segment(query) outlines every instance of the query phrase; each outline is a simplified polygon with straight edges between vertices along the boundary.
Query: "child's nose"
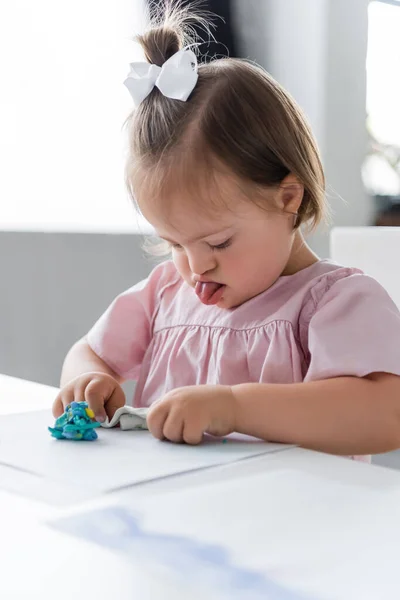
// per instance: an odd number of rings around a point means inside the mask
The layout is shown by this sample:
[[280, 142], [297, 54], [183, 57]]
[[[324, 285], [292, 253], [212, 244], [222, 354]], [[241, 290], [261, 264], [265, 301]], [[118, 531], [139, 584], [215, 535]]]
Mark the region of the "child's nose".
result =
[[195, 252], [188, 253], [188, 260], [190, 268], [192, 273], [198, 275], [202, 275], [209, 271], [215, 269], [216, 265], [216, 259], [214, 253], [209, 251], [193, 253]]

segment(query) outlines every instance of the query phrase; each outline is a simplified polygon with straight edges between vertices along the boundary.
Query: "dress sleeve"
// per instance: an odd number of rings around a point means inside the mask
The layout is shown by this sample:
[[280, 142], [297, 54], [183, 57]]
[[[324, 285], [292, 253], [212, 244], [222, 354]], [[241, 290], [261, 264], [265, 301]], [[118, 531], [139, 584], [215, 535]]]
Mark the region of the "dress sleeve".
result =
[[355, 273], [332, 282], [326, 281], [312, 292], [313, 311], [309, 322], [307, 336], [309, 367], [304, 382], [341, 376], [354, 376], [363, 377], [374, 372], [384, 372], [400, 375], [400, 313], [388, 294], [376, 280], [362, 273]]
[[157, 311], [162, 292], [176, 277], [176, 270], [170, 261], [157, 266], [148, 277], [121, 294], [116, 298], [89, 331], [86, 337], [88, 343], [94, 352], [111, 368], [124, 379], [137, 379], [144, 356], [152, 338], [153, 320]]

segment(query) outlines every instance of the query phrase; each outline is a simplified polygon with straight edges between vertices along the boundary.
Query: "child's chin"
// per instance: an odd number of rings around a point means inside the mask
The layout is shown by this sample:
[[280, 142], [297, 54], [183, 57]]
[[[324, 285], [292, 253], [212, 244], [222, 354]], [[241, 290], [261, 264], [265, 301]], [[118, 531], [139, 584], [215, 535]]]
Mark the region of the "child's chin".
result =
[[250, 297], [242, 297], [238, 296], [238, 297], [231, 296], [225, 297], [225, 294], [221, 299], [216, 305], [217, 306], [222, 309], [232, 309], [236, 308], [240, 306], [252, 298]]
[[232, 298], [226, 298], [224, 295], [216, 305], [217, 306], [222, 309], [229, 309], [234, 308], [242, 303], [240, 301], [238, 302], [236, 301]]
[[228, 300], [224, 297], [223, 297], [214, 305], [218, 307], [218, 308], [225, 309], [230, 308], [229, 302], [226, 301]]

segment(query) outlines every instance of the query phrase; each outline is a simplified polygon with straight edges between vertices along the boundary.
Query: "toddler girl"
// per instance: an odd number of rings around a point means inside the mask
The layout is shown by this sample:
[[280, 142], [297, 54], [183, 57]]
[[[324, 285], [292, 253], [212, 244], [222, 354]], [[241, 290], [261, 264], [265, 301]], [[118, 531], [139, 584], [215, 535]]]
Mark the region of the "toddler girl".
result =
[[151, 406], [147, 423], [154, 437], [198, 445], [205, 432], [220, 436], [236, 431], [271, 441], [293, 443], [308, 448], [345, 455], [360, 455], [389, 451], [400, 446], [400, 314], [383, 287], [357, 269], [319, 259], [305, 243], [299, 226], [318, 223], [325, 212], [324, 177], [316, 143], [301, 111], [285, 90], [258, 66], [236, 59], [220, 59], [198, 66], [192, 48], [183, 46], [187, 12], [174, 10], [139, 39], [148, 62], [133, 63], [126, 83], [136, 107], [129, 120], [130, 153], [126, 171], [127, 185], [141, 212], [172, 250], [172, 259], [159, 264], [146, 279], [118, 296], [85, 337], [74, 345], [64, 361], [60, 391], [52, 410], [57, 417], [72, 400], [87, 400], [100, 421], [126, 403], [121, 384], [125, 379], [137, 380], [135, 405]]

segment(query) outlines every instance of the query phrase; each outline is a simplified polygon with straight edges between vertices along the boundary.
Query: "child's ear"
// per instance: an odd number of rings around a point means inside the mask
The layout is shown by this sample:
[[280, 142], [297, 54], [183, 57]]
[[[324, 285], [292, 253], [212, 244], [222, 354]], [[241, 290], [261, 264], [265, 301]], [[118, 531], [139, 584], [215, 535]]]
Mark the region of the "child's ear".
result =
[[304, 192], [304, 185], [300, 183], [296, 176], [292, 174], [288, 174], [281, 182], [278, 189], [277, 200], [279, 208], [285, 211], [297, 213], [303, 200]]

